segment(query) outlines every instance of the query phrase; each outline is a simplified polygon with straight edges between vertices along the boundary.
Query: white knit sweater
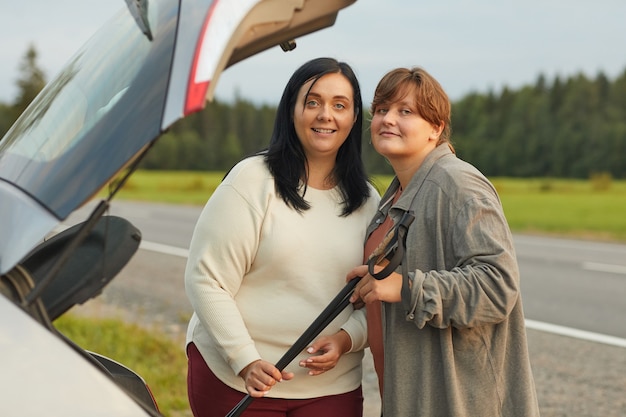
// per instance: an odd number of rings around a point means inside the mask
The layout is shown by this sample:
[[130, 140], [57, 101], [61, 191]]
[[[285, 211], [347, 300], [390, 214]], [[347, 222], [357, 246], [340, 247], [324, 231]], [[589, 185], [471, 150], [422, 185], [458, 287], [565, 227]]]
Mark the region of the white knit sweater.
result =
[[[260, 358], [275, 364], [344, 286], [346, 273], [362, 261], [365, 230], [377, 207], [379, 196], [374, 188], [366, 204], [350, 216], [342, 217], [338, 190], [319, 190], [308, 188], [305, 197], [312, 207], [301, 214], [287, 206], [275, 191], [273, 179], [261, 156], [244, 159], [234, 167], [209, 200], [200, 216], [192, 238], [185, 275], [186, 291], [195, 312], [188, 326], [187, 343], [194, 342], [210, 368], [220, 380], [232, 388], [245, 392], [243, 380], [237, 375], [246, 365]], [[307, 376], [308, 369], [298, 367], [299, 360], [310, 356], [304, 352], [285, 369], [296, 374], [293, 380], [283, 382], [272, 388], [268, 396], [282, 398], [309, 398], [348, 392], [357, 388], [362, 381], [361, 362], [366, 340], [366, 324], [363, 310], [355, 311], [350, 306], [321, 334], [332, 334], [343, 328], [352, 338], [352, 351], [343, 356], [333, 370], [318, 376]]]

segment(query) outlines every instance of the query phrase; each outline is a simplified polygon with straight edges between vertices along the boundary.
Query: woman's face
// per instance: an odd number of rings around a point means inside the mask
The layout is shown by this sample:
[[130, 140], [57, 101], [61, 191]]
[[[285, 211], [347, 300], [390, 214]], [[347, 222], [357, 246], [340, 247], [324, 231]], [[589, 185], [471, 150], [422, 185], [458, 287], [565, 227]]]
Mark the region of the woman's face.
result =
[[309, 92], [313, 80], [306, 83], [299, 90], [293, 117], [295, 130], [309, 161], [320, 157], [330, 157], [335, 158], [338, 150], [348, 136], [356, 119], [354, 109], [353, 89], [347, 78], [339, 73], [331, 73], [323, 76], [316, 81]]
[[376, 151], [387, 158], [392, 164], [396, 161], [406, 161], [421, 164], [426, 155], [435, 148], [442, 128], [434, 126], [429, 122], [422, 118], [418, 112], [416, 103], [409, 96], [391, 102], [381, 104], [374, 109], [371, 122], [371, 135], [372, 143]]

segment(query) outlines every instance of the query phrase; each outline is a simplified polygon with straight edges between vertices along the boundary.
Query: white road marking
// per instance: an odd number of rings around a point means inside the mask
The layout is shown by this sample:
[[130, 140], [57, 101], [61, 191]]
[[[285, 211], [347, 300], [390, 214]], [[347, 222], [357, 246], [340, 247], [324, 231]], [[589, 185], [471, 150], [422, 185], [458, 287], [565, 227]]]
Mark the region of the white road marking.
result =
[[527, 328], [570, 337], [578, 339], [620, 347], [626, 348], [626, 339], [621, 338], [577, 329], [527, 319], [525, 321]]
[[[532, 320], [526, 319], [526, 327], [532, 329], [569, 337], [626, 348], [626, 339], [566, 327]], [[187, 258], [189, 253], [187, 249], [172, 246], [148, 241], [142, 241], [139, 248], [142, 249], [180, 257]], [[591, 263], [584, 263], [590, 269], [599, 270], [604, 267], [603, 271], [608, 272], [626, 273], [626, 267], [621, 267], [614, 265], [595, 264]]]
[[169, 255], [177, 256], [187, 258], [190, 252], [186, 249], [158, 243], [147, 241], [141, 241], [139, 248], [150, 251], [157, 252]]
[[586, 270], [600, 272], [606, 272], [626, 275], [626, 266], [620, 265], [589, 262], [584, 262], [581, 267]]

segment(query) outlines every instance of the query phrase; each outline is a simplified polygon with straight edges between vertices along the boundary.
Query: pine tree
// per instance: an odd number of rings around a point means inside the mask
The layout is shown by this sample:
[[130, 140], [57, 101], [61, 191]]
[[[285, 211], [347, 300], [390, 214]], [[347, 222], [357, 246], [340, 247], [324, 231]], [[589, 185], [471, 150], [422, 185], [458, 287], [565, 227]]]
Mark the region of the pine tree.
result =
[[19, 67], [20, 73], [20, 77], [17, 81], [18, 93], [17, 97], [13, 104], [13, 108], [16, 118], [24, 111], [46, 84], [45, 75], [42, 69], [38, 67], [37, 58], [38, 54], [34, 46], [31, 44], [28, 49], [21, 62]]

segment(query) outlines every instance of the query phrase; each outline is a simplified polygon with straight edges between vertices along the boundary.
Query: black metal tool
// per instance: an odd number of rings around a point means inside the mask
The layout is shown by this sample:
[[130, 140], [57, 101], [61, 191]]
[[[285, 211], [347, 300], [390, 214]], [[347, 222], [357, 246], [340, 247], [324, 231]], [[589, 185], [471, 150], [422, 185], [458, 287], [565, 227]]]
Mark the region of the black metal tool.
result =
[[[291, 347], [279, 360], [275, 365], [280, 372], [304, 349], [348, 306], [350, 297], [354, 289], [360, 278], [356, 278], [348, 282], [345, 287], [341, 290], [313, 322], [296, 341]], [[249, 393], [225, 416], [228, 417], [235, 417], [240, 416], [254, 399]]]

